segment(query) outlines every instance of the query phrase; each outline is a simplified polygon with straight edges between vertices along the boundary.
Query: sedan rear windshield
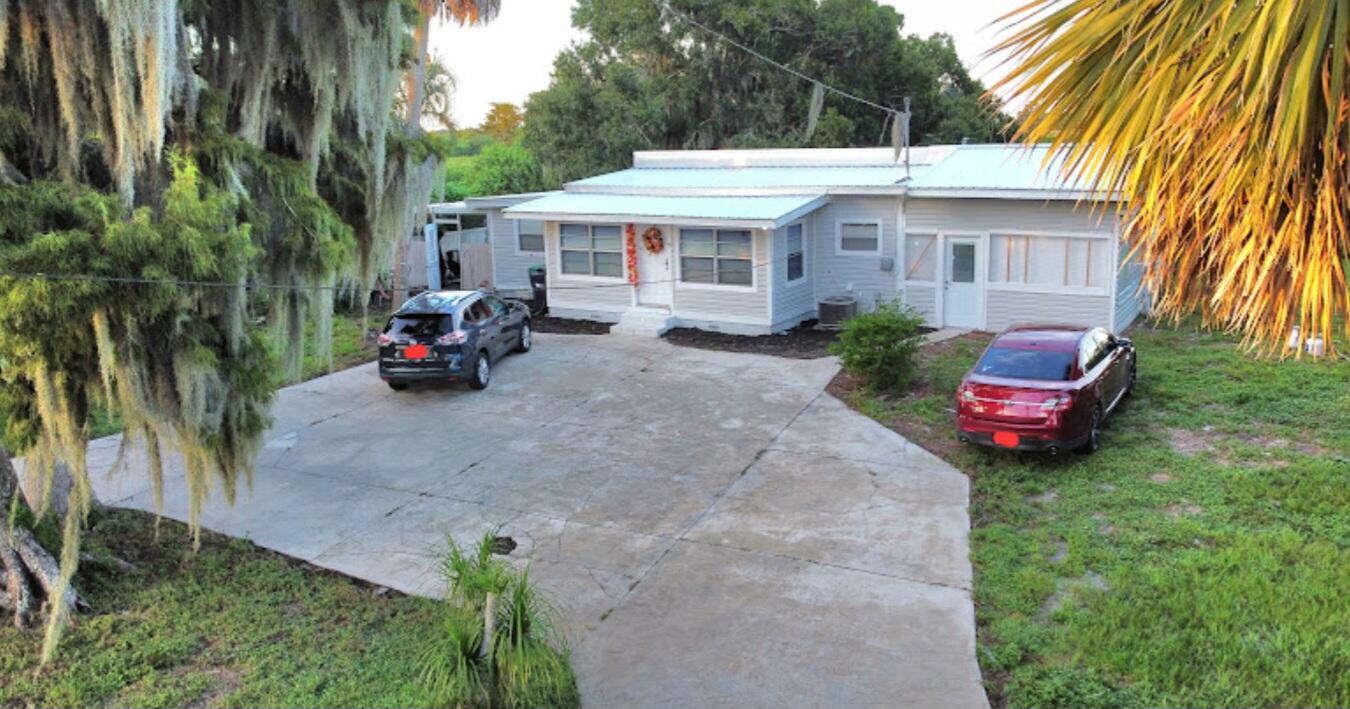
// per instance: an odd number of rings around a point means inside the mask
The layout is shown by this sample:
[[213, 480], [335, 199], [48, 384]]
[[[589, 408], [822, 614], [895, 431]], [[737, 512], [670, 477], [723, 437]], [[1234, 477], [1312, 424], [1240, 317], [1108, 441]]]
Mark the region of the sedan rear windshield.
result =
[[451, 330], [450, 315], [414, 315], [396, 316], [391, 319], [389, 325], [386, 329], [386, 334], [395, 339], [404, 338], [433, 338]]
[[977, 374], [997, 377], [1034, 380], [1065, 381], [1071, 378], [1075, 353], [1050, 351], [1001, 348], [994, 347], [988, 350], [974, 369]]

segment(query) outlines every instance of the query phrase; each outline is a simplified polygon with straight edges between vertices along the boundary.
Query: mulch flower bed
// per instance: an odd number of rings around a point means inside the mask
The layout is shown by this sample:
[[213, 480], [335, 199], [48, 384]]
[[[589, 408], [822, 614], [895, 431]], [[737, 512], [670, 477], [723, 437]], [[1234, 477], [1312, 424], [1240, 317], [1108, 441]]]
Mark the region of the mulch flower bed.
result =
[[751, 336], [722, 333], [689, 328], [675, 328], [663, 335], [667, 341], [677, 345], [701, 349], [770, 355], [796, 359], [813, 359], [828, 356], [827, 346], [837, 339], [838, 332], [815, 329], [816, 321], [812, 320], [801, 324], [791, 330], [778, 334]]
[[608, 334], [612, 324], [591, 321], [560, 318], [548, 316], [535, 316], [531, 322], [532, 328], [537, 333], [583, 335], [595, 335]]

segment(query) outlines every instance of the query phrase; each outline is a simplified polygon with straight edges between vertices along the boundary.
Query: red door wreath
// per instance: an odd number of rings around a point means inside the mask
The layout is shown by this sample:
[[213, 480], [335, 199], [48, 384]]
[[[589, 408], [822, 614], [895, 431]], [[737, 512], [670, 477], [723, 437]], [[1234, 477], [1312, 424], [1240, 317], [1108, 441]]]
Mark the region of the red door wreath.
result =
[[660, 254], [664, 248], [664, 240], [663, 235], [659, 228], [655, 227], [651, 227], [644, 231], [642, 238], [644, 247], [648, 253], [653, 255]]

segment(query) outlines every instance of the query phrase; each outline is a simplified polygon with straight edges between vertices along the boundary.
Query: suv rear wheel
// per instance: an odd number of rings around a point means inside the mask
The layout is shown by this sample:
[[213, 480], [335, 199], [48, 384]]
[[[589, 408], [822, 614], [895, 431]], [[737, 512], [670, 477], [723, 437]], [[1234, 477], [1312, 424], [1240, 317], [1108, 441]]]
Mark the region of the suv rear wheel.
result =
[[407, 382], [403, 382], [389, 381], [388, 386], [394, 391], [399, 391], [399, 392], [407, 390], [409, 388], [409, 384]]
[[532, 346], [532, 331], [530, 322], [527, 319], [522, 325], [519, 335], [519, 340], [515, 351], [521, 353], [528, 352]]
[[469, 385], [472, 389], [479, 390], [485, 389], [489, 385], [491, 376], [491, 366], [490, 359], [486, 351], [480, 351], [476, 360], [475, 360], [473, 372], [469, 379]]

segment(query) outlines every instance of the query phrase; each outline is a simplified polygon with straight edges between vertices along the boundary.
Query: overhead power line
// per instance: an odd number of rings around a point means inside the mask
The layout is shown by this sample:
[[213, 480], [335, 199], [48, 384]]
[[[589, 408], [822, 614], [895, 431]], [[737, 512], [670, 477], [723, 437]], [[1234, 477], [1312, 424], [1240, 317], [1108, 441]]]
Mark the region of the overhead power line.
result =
[[901, 111], [893, 107], [883, 105], [836, 87], [775, 60], [748, 46], [700, 22], [687, 14], [677, 10], [663, 0], [657, 0], [658, 4], [667, 12], [711, 35], [767, 63], [800, 79], [822, 87], [824, 90], [844, 98], [890, 114], [901, 114]]

